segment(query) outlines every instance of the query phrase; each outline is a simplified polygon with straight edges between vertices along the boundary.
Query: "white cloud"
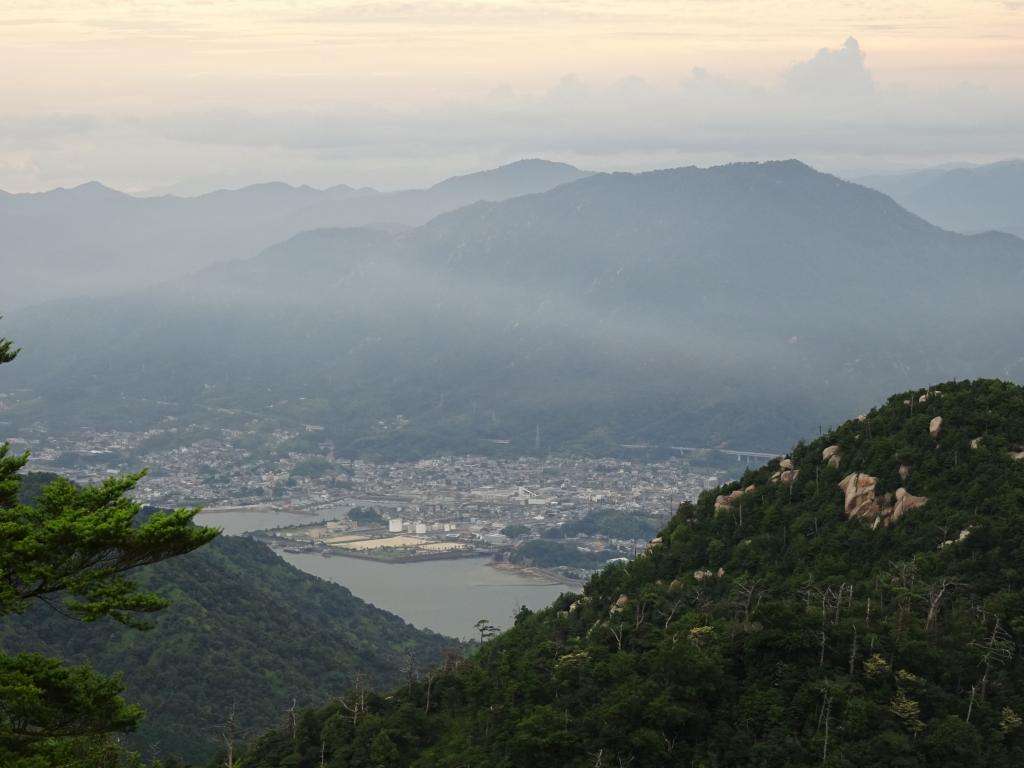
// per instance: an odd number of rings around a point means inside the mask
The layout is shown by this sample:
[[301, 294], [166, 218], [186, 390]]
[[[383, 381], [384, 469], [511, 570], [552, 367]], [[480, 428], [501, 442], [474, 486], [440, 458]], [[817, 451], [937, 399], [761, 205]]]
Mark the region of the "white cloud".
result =
[[856, 38], [850, 37], [840, 49], [821, 48], [812, 59], [794, 65], [784, 76], [784, 82], [787, 90], [793, 93], [814, 97], [863, 99], [876, 91], [875, 79], [865, 65], [865, 57]]
[[190, 110], [153, 117], [91, 118], [87, 116], [0, 119], [0, 188], [30, 189], [97, 179], [116, 187], [132, 189], [175, 186], [184, 181], [188, 190], [274, 179], [325, 186], [336, 182], [392, 187], [427, 183], [448, 175], [529, 156], [545, 156], [601, 170], [795, 156], [822, 167], [873, 170], [892, 162], [918, 164], [1024, 155], [1024, 102], [991, 89], [959, 83], [928, 90], [880, 81], [870, 71], [858, 42], [851, 38], [838, 49], [826, 49], [780, 73], [774, 86], [756, 86], [697, 68], [674, 84], [657, 84], [632, 76], [601, 84], [567, 74], [541, 93], [524, 93], [505, 83], [474, 98], [429, 107], [385, 110], [350, 101], [288, 110], [224, 109]]

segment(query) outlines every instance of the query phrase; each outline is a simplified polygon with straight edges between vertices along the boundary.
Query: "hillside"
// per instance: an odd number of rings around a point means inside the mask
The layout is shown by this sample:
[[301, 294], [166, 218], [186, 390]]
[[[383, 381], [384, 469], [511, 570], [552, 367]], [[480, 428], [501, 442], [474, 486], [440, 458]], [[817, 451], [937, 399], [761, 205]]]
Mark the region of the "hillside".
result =
[[73, 188], [32, 194], [0, 194], [0, 242], [6, 255], [7, 278], [0, 287], [0, 308], [5, 314], [15, 308], [59, 298], [82, 296], [109, 296], [174, 279], [214, 263], [248, 257], [303, 230], [321, 227], [384, 225], [391, 227], [420, 225], [438, 214], [481, 200], [501, 200], [520, 194], [543, 191], [587, 175], [569, 165], [529, 159], [475, 174], [449, 179], [427, 189], [383, 193], [340, 185], [323, 190], [274, 182], [190, 197], [134, 197], [93, 182]]
[[1019, 651], [1024, 625], [1022, 554], [1024, 543], [1024, 387], [980, 379], [907, 392], [757, 470], [750, 470], [738, 483], [705, 493], [695, 505], [685, 504], [642, 557], [626, 566], [610, 566], [589, 581], [581, 595], [565, 595], [544, 612], [522, 612], [516, 624], [454, 670], [437, 671], [351, 712], [353, 697], [301, 715], [297, 736], [278, 731], [258, 739], [241, 763], [244, 768], [347, 766], [670, 766], [1016, 767], [1024, 761], [1024, 671]]
[[92, 624], [74, 623], [58, 613], [43, 608], [6, 619], [0, 629], [0, 644], [6, 652], [33, 651], [92, 665], [103, 673], [123, 672], [126, 699], [143, 707], [147, 718], [128, 743], [147, 756], [178, 756], [193, 761], [203, 761], [222, 744], [222, 728], [234, 704], [238, 738], [243, 739], [281, 722], [290, 707], [323, 703], [360, 680], [377, 689], [398, 685], [412, 657], [414, 665], [436, 664], [448, 649], [458, 649], [457, 641], [416, 629], [395, 616], [368, 605], [341, 586], [319, 580], [288, 565], [264, 545], [245, 538], [221, 537], [202, 549], [140, 573], [138, 582], [172, 600], [172, 605], [157, 617], [154, 629], [141, 633], [106, 620]]
[[859, 179], [861, 183], [890, 195], [900, 204], [938, 226], [960, 232], [1004, 231], [1024, 238], [1024, 161], [1010, 160], [981, 166], [949, 169], [936, 169], [886, 176], [875, 176]]
[[860, 412], [885, 393], [917, 383], [974, 375], [1024, 380], [1017, 330], [1024, 322], [1018, 287], [1024, 277], [1024, 241], [1004, 235], [963, 236], [937, 229], [878, 193], [791, 161], [625, 174], [598, 174], [537, 194], [461, 208], [405, 233], [336, 228], [302, 233], [254, 258], [217, 266], [156, 290], [102, 302], [70, 302], [9, 315], [10, 332], [26, 349], [9, 384], [34, 393], [4, 418], [27, 430], [45, 412], [50, 429], [147, 429], [173, 417], [191, 424], [214, 424], [244, 411], [292, 425], [323, 424], [337, 455], [403, 460], [449, 452], [532, 452], [539, 425], [546, 450], [616, 454], [623, 444], [721, 446], [776, 452], [809, 431]]

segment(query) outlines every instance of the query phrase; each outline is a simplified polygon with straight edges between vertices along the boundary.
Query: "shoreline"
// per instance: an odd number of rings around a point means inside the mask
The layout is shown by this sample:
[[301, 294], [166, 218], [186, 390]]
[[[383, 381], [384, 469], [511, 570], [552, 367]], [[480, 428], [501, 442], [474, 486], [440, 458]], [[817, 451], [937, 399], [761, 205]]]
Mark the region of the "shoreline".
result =
[[538, 582], [533, 586], [554, 586], [581, 587], [587, 582], [568, 579], [564, 577], [534, 566], [524, 566], [504, 561], [492, 561], [486, 565], [496, 570], [517, 575]]

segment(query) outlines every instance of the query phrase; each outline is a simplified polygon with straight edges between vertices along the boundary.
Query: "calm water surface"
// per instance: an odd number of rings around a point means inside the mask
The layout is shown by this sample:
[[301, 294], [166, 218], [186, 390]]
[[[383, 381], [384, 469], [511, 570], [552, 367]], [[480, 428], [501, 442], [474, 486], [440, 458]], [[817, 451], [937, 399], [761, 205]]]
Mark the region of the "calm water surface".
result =
[[[359, 598], [399, 616], [416, 626], [463, 639], [478, 637], [474, 624], [483, 617], [501, 629], [508, 628], [521, 605], [535, 610], [545, 607], [563, 592], [572, 591], [570, 587], [524, 576], [514, 572], [496, 570], [488, 565], [489, 558], [441, 560], [398, 564], [384, 563], [338, 556], [326, 558], [319, 554], [288, 553], [278, 550], [280, 556], [303, 571], [343, 585]], [[341, 518], [349, 507], [325, 509], [313, 515], [270, 510], [240, 510], [201, 513], [195, 517], [198, 524], [219, 527], [228, 535], [241, 535], [250, 532]]]
[[226, 535], [239, 535], [256, 531], [320, 522], [326, 520], [340, 519], [349, 507], [340, 507], [323, 510], [312, 514], [301, 514], [267, 509], [263, 510], [236, 510], [220, 512], [202, 512], [195, 517], [196, 524], [222, 528]]
[[490, 567], [486, 558], [425, 561], [401, 564], [384, 563], [339, 556], [327, 557], [317, 554], [278, 552], [282, 557], [302, 570], [345, 586], [357, 596], [378, 607], [396, 614], [416, 626], [463, 639], [478, 637], [474, 625], [482, 617], [502, 629], [510, 627], [515, 614], [522, 604], [531, 609], [542, 609], [563, 592], [572, 591], [568, 586], [540, 581]]

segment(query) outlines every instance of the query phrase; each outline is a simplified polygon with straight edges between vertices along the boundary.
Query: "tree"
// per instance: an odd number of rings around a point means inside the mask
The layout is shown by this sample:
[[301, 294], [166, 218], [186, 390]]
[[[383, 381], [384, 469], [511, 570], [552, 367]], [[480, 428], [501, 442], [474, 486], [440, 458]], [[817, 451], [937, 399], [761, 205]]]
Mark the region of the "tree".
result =
[[[167, 601], [155, 594], [142, 591], [126, 574], [131, 570], [194, 550], [216, 536], [218, 530], [193, 526], [196, 508], [142, 515], [142, 507], [125, 496], [145, 473], [110, 479], [98, 486], [77, 487], [61, 477], [47, 485], [37, 503], [31, 506], [19, 502], [20, 473], [30, 454], [12, 455], [8, 443], [0, 444], [0, 616], [23, 612], [39, 602], [75, 620], [92, 621], [105, 617], [141, 629], [148, 628], [139, 616], [165, 608]], [[120, 679], [100, 675], [87, 666], [72, 667], [38, 654], [0, 655], [0, 763], [6, 766], [81, 765], [113, 765], [121, 758], [112, 735], [133, 729], [141, 719], [142, 711], [122, 700]], [[18, 355], [9, 341], [0, 337], [0, 364], [11, 362]]]

